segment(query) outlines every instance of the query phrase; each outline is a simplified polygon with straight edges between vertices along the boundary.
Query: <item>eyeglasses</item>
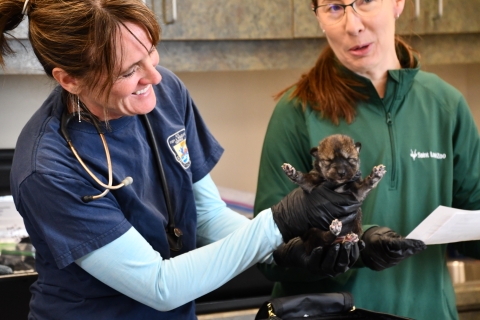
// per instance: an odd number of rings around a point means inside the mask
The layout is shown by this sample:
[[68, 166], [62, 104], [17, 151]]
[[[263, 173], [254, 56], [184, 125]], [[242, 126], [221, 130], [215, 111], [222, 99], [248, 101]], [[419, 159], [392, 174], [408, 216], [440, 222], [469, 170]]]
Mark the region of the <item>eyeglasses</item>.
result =
[[347, 7], [351, 6], [354, 11], [359, 15], [363, 17], [367, 17], [376, 15], [379, 12], [382, 5], [382, 0], [356, 0], [351, 3], [347, 5], [343, 4], [335, 3], [331, 3], [317, 6], [312, 9], [316, 15], [324, 25], [332, 25], [338, 22], [342, 19], [345, 14]]

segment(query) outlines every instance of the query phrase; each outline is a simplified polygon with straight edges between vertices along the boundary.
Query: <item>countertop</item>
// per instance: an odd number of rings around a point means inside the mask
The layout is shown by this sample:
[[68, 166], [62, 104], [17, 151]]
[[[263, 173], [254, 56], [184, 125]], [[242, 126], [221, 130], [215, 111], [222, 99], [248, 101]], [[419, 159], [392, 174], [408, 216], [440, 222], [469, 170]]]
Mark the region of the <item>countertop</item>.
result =
[[475, 281], [470, 281], [463, 283], [453, 285], [455, 290], [457, 301], [457, 308], [459, 311], [478, 310], [480, 313], [480, 280]]
[[258, 309], [248, 309], [246, 310], [234, 311], [228, 312], [216, 313], [201, 315], [198, 316], [198, 320], [221, 320], [219, 319], [226, 320], [250, 320], [254, 319]]

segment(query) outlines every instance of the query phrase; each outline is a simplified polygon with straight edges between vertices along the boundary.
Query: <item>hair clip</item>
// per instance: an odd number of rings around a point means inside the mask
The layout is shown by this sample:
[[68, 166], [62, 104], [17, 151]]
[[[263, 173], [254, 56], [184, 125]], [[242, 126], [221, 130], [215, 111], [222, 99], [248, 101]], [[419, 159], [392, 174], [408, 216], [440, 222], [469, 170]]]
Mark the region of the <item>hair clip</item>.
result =
[[26, 0], [24, 3], [24, 5], [22, 11], [22, 15], [26, 15], [27, 13], [27, 6], [29, 2], [29, 0]]

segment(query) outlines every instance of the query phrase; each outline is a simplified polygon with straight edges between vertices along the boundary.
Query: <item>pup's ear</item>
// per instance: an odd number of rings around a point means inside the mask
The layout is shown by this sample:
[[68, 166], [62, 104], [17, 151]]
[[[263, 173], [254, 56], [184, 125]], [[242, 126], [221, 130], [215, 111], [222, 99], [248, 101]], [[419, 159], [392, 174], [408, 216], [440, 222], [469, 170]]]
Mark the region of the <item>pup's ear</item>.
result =
[[356, 142], [355, 145], [355, 146], [357, 150], [357, 152], [360, 152], [361, 147], [361, 143], [360, 142]]
[[311, 148], [310, 153], [310, 154], [316, 158], [317, 158], [318, 154], [318, 147], [313, 147], [315, 148]]

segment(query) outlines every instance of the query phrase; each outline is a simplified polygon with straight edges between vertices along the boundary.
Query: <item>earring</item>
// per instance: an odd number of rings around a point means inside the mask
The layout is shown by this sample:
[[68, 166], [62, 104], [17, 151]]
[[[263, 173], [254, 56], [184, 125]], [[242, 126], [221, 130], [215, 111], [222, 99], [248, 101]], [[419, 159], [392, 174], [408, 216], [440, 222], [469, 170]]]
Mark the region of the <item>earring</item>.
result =
[[81, 122], [80, 106], [80, 101], [78, 95], [77, 96], [77, 109], [79, 122]]
[[322, 32], [325, 33], [325, 31], [326, 30], [322, 29]]
[[397, 14], [396, 19], [398, 19], [400, 15], [401, 14]]

